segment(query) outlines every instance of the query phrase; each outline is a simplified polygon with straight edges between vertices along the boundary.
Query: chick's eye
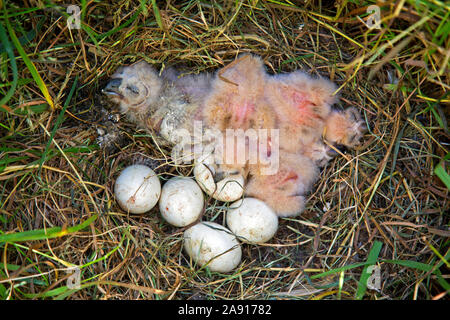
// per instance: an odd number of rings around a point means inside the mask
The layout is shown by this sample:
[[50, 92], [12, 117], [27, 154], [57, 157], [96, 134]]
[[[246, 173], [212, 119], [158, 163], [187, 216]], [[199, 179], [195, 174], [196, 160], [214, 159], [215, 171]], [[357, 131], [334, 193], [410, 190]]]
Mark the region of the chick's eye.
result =
[[126, 89], [134, 94], [137, 94], [135, 95], [139, 94], [139, 90], [136, 86], [132, 85], [127, 85]]

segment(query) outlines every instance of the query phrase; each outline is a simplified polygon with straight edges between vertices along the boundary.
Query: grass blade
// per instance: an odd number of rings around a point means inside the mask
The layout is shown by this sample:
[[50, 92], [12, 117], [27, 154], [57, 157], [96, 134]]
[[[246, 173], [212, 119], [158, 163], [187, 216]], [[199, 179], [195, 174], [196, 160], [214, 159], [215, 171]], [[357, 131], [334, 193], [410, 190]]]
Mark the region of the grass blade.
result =
[[114, 28], [103, 34], [99, 36], [98, 42], [100, 42], [104, 40], [104, 39], [117, 32], [126, 27], [135, 21], [141, 12], [141, 8], [139, 8], [127, 21], [115, 28]]
[[318, 274], [308, 277], [311, 279], [315, 279], [337, 273], [351, 269], [367, 265], [367, 262], [362, 262], [364, 263], [357, 263], [341, 267], [334, 269]]
[[449, 189], [450, 191], [450, 176], [446, 169], [446, 161], [450, 159], [450, 153], [446, 153], [448, 154], [439, 162], [439, 164], [435, 167], [434, 172], [446, 186], [448, 190]]
[[11, 44], [6, 33], [6, 31], [2, 24], [0, 24], [0, 39], [9, 58], [13, 75], [13, 80], [10, 88], [7, 93], [0, 101], [0, 109], [4, 109], [1, 107], [8, 102], [14, 93], [17, 85], [18, 79], [18, 73], [17, 66], [15, 58]]
[[[433, 270], [434, 267], [435, 269], [432, 273], [436, 275], [436, 278], [439, 284], [448, 292], [450, 292], [450, 285], [442, 276], [442, 274], [439, 269], [438, 269], [440, 265], [444, 263], [446, 261], [442, 261], [440, 262], [435, 266], [426, 264], [414, 261], [404, 260], [383, 260], [383, 262], [400, 265], [403, 266], [414, 269], [420, 270], [425, 272], [429, 272]], [[444, 260], [448, 259], [449, 253], [448, 251], [446, 255], [444, 258]]]
[[[35, 66], [26, 53], [21, 44], [9, 22], [7, 18], [5, 18], [6, 25], [11, 38], [15, 46], [34, 79], [45, 98], [47, 102], [50, 106], [53, 111], [54, 105], [53, 101], [45, 84], [43, 80], [39, 74]], [[4, 8], [5, 15], [6, 17], [6, 8]]]
[[367, 289], [367, 284], [368, 280], [371, 275], [372, 274], [367, 271], [369, 267], [375, 264], [381, 250], [383, 243], [378, 241], [375, 241], [369, 254], [367, 260], [367, 264], [364, 268], [361, 275], [358, 285], [356, 296], [356, 299], [361, 300], [363, 297]]
[[56, 238], [60, 237], [76, 232], [85, 228], [91, 224], [97, 217], [97, 215], [93, 215], [80, 224], [67, 228], [58, 227], [54, 227], [46, 229], [42, 229], [19, 232], [8, 234], [4, 234], [0, 235], [0, 243], [8, 243], [19, 242], [40, 240]]
[[160, 14], [160, 12], [155, 0], [152, 0], [152, 5], [154, 13], [155, 18], [158, 25], [161, 30], [164, 30], [161, 17]]
[[56, 131], [62, 122], [64, 117], [65, 112], [67, 108], [75, 90], [78, 81], [78, 77], [76, 77], [72, 86], [72, 87], [60, 113], [52, 130], [51, 135], [40, 161], [40, 165], [39, 170], [40, 171], [42, 166], [45, 161], [50, 146], [56, 133]]

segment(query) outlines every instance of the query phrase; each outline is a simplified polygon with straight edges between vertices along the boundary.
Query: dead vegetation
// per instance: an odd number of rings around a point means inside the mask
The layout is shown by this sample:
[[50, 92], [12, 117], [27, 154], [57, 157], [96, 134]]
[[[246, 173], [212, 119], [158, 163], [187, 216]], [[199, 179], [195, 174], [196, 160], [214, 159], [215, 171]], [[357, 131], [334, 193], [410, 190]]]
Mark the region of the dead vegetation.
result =
[[[299, 2], [297, 6], [288, 1], [118, 1], [114, 4], [85, 1], [77, 4], [81, 10], [81, 29], [68, 29], [65, 2], [30, 1], [20, 7], [9, 1], [3, 3], [0, 22], [14, 56], [8, 54], [8, 43], [2, 38], [0, 74], [2, 78], [0, 112], [0, 298], [5, 299], [296, 299], [442, 299], [448, 294], [449, 222], [448, 186], [444, 184], [449, 137], [447, 123], [449, 96], [449, 7], [442, 2], [390, 1], [380, 3], [382, 22], [381, 29], [368, 29], [356, 17], [367, 19], [366, 9], [372, 2]], [[171, 166], [168, 149], [159, 146], [153, 138], [125, 121], [101, 94], [101, 89], [118, 66], [143, 59], [161, 69], [173, 65], [185, 68], [186, 72], [212, 71], [230, 62], [241, 52], [251, 52], [262, 56], [269, 71], [274, 73], [303, 69], [314, 75], [326, 76], [339, 85], [340, 107], [353, 106], [362, 112], [369, 130], [364, 139], [364, 145], [355, 151], [342, 153], [325, 167], [301, 217], [281, 219], [279, 231], [269, 244], [255, 246], [243, 245], [243, 262], [234, 273], [220, 274], [193, 267], [182, 250], [182, 230], [169, 226], [160, 218], [157, 207], [145, 215], [128, 215], [119, 209], [113, 198], [113, 184], [121, 169], [132, 163], [144, 163], [155, 169], [162, 179], [175, 175], [189, 175], [192, 168]], [[225, 204], [210, 201], [204, 219], [222, 223]], [[370, 265], [379, 266], [380, 282], [377, 289], [366, 288]], [[66, 285], [73, 265], [81, 270], [81, 288], [72, 289]]]

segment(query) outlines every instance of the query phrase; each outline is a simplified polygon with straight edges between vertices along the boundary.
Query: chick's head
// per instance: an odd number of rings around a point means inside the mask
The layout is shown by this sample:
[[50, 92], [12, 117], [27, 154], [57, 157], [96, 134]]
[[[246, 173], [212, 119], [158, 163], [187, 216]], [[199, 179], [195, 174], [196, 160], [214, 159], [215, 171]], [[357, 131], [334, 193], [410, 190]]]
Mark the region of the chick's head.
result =
[[157, 73], [145, 60], [129, 66], [120, 68], [112, 75], [111, 79], [103, 90], [103, 93], [109, 96], [110, 100], [118, 104], [122, 112], [145, 112], [149, 105], [150, 105], [157, 99], [162, 87], [162, 82]]

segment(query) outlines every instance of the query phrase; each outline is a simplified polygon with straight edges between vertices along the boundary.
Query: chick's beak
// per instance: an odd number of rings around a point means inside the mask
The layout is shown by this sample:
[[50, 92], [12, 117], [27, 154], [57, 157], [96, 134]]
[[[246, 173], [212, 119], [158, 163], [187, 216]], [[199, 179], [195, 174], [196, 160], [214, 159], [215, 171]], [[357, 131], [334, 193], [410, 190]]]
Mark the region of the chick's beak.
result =
[[122, 80], [121, 78], [114, 78], [110, 80], [104, 89], [102, 89], [102, 92], [107, 95], [110, 96], [117, 96], [122, 97], [122, 96], [119, 90]]

